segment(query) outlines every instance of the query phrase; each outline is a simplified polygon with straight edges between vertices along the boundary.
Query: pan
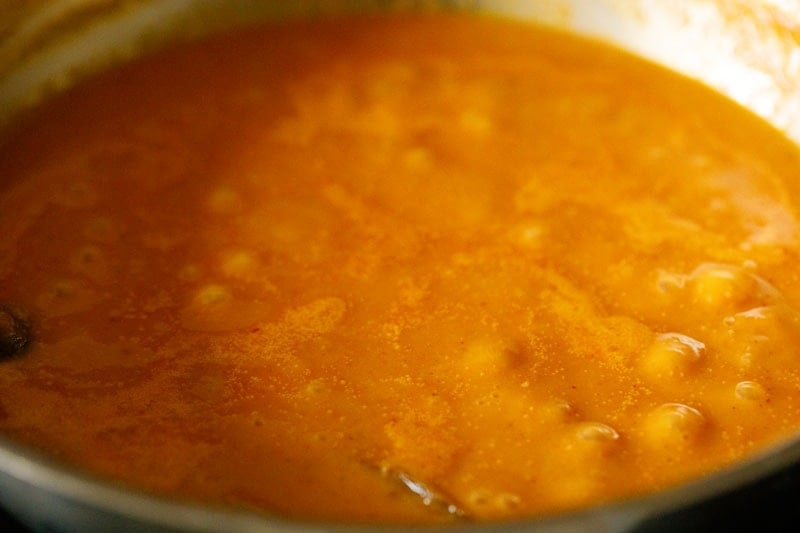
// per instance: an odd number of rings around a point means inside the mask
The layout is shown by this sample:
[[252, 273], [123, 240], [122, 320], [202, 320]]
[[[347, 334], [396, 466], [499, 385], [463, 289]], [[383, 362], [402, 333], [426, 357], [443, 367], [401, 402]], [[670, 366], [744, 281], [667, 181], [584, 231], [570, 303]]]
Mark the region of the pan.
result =
[[[48, 2], [0, 2], [0, 126], [7, 129], [20, 114], [93, 73], [167, 45], [263, 21], [374, 12], [441, 9], [486, 12], [563, 29], [611, 43], [705, 83], [759, 115], [796, 142], [800, 140], [800, 4], [793, 1], [693, 0], [658, 2], [643, 0], [601, 0], [400, 2], [372, 0], [287, 2], [234, 0], [223, 3], [210, 0], [176, 0], [120, 2], [109, 0], [65, 0]], [[104, 531], [136, 529], [146, 531], [380, 531], [377, 527], [289, 520], [265, 514], [184, 502], [140, 492], [98, 478], [0, 436], [0, 503], [29, 528], [40, 531]], [[795, 464], [800, 456], [800, 439], [786, 441], [722, 472], [657, 493], [569, 513], [494, 525], [459, 525], [425, 528], [431, 531], [607, 531], [631, 531], [664, 515], [729, 492]]]

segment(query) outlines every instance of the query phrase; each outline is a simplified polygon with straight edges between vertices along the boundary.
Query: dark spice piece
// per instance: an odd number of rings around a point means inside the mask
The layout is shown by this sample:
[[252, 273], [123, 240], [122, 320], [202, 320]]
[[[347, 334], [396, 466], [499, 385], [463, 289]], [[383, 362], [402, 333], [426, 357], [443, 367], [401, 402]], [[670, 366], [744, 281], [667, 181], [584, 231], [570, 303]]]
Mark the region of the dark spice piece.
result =
[[31, 339], [31, 331], [30, 324], [20, 314], [6, 307], [0, 306], [0, 361], [6, 360], [23, 353], [30, 343]]

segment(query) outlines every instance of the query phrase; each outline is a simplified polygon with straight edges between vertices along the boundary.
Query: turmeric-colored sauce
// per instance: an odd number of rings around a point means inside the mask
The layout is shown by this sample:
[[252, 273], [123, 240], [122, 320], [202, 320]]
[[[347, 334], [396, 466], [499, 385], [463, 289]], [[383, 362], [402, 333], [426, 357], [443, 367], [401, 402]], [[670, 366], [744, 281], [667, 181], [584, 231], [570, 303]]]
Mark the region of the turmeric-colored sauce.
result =
[[415, 524], [509, 519], [552, 513], [654, 491], [718, 470], [793, 434], [800, 426], [800, 255], [798, 216], [800, 157], [797, 147], [749, 113], [693, 82], [599, 44], [530, 26], [475, 16], [427, 15], [279, 23], [176, 47], [106, 73], [51, 101], [18, 125], [0, 149], [0, 307], [31, 328], [28, 348], [0, 363], [0, 432], [96, 474], [156, 493], [313, 520]]

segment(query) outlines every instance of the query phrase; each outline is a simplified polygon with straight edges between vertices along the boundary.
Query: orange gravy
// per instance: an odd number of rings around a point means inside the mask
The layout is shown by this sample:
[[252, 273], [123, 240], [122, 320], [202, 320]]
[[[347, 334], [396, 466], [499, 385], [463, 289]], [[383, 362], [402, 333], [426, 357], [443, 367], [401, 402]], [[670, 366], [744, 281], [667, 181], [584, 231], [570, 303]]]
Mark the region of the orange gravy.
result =
[[742, 109], [693, 82], [610, 48], [531, 26], [472, 16], [430, 15], [277, 24], [177, 47], [103, 74], [46, 104], [17, 127], [0, 148], [0, 303], [28, 313], [35, 337], [27, 352], [0, 363], [0, 431], [96, 474], [158, 493], [309, 519], [410, 524], [494, 520], [545, 514], [653, 491], [720, 469], [800, 429], [800, 250], [797, 207], [800, 160], [797, 147]]

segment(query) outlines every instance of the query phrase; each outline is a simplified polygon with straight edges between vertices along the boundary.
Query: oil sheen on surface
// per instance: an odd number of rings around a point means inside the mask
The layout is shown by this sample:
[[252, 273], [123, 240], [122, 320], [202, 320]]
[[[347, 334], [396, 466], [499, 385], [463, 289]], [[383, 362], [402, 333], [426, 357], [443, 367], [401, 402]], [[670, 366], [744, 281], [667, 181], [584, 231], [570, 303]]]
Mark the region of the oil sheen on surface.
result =
[[514, 23], [463, 16], [428, 15], [420, 17], [298, 23], [255, 29], [179, 48], [105, 74], [45, 106], [7, 137], [0, 152], [0, 303], [31, 314], [35, 339], [27, 353], [0, 364], [0, 428], [4, 433], [104, 476], [157, 492], [311, 519], [415, 523], [502, 519], [555, 512], [651, 491], [721, 468], [793, 432], [800, 424], [800, 245], [798, 241], [799, 151], [766, 125], [698, 85], [600, 45]]

